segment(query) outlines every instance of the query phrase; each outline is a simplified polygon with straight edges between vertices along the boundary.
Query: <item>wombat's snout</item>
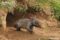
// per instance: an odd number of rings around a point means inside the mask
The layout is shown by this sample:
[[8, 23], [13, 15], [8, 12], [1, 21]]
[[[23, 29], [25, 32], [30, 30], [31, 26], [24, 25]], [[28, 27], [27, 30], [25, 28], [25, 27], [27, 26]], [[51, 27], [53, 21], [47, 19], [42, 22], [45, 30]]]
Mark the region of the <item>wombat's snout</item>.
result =
[[35, 22], [35, 27], [41, 28], [40, 22], [38, 21]]
[[36, 24], [36, 27], [41, 28], [41, 26], [38, 22], [38, 24]]

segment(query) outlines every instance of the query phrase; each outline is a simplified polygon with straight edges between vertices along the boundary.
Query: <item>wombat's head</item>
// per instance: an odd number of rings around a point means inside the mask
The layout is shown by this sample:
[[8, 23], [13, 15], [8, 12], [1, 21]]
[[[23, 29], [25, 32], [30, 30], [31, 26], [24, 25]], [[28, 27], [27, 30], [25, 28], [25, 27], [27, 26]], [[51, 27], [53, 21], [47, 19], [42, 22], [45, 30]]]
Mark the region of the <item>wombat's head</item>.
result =
[[41, 28], [39, 21], [37, 19], [33, 19], [32, 22], [32, 24], [33, 26]]

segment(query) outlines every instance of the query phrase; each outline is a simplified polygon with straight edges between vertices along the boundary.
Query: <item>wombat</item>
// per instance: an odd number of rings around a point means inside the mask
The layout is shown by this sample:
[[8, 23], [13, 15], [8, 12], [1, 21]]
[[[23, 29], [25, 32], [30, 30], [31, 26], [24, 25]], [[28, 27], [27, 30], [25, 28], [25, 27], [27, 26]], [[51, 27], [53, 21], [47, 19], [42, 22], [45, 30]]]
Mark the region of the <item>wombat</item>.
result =
[[38, 20], [31, 18], [33, 19], [24, 18], [22, 19], [20, 19], [16, 21], [14, 25], [15, 25], [16, 30], [19, 31], [22, 29], [20, 28], [24, 28], [27, 29], [31, 34], [33, 31], [33, 27], [40, 27]]

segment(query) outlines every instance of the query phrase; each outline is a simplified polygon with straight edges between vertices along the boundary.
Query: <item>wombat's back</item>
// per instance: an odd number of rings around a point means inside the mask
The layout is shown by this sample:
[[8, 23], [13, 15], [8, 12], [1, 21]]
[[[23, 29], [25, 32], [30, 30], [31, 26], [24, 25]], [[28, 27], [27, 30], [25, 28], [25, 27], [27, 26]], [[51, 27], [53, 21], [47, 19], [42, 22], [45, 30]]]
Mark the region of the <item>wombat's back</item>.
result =
[[19, 19], [18, 22], [17, 20], [15, 24], [19, 26], [20, 27], [26, 27], [30, 25], [31, 24], [31, 20], [29, 19]]

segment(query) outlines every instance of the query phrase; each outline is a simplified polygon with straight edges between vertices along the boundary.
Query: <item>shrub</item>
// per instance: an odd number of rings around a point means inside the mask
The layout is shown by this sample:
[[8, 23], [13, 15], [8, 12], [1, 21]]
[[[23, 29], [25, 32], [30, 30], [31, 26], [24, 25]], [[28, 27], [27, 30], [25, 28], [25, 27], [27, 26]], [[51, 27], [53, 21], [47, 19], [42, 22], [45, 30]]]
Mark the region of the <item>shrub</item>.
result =
[[60, 1], [58, 0], [53, 1], [51, 2], [51, 6], [52, 6], [54, 11], [54, 15], [57, 20], [60, 20]]
[[36, 12], [40, 12], [40, 8], [41, 9], [39, 5], [33, 5], [35, 6], [28, 7], [27, 13], [28, 12], [33, 12], [31, 13]]
[[0, 0], [0, 8], [7, 8], [8, 10], [12, 10], [16, 5], [16, 1], [14, 0], [5, 0], [7, 1]]
[[20, 13], [25, 13], [27, 9], [24, 5], [17, 5], [16, 7], [16, 11]]

